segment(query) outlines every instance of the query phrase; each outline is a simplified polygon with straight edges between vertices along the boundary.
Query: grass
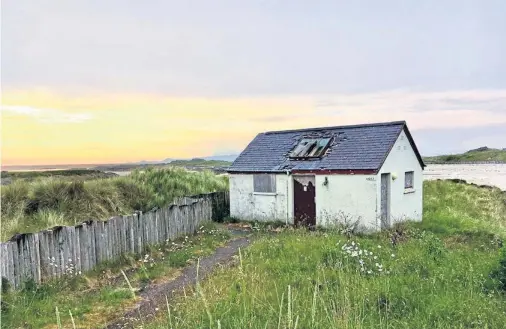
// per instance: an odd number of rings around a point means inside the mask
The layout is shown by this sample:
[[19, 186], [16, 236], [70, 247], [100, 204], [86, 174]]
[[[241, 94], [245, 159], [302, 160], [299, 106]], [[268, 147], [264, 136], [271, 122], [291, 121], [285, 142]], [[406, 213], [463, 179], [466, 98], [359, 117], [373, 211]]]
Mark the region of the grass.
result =
[[17, 172], [7, 171], [2, 171], [2, 178], [25, 179], [31, 179], [43, 177], [49, 177], [62, 176], [66, 177], [85, 176], [89, 176], [93, 175], [100, 176], [106, 174], [102, 171], [89, 169], [69, 169], [67, 170], [59, 170], [37, 171], [21, 171]]
[[506, 163], [506, 150], [484, 148], [486, 149], [481, 149], [473, 150], [460, 154], [456, 154], [444, 155], [429, 157], [424, 157], [424, 161], [427, 163], [447, 163], [470, 162], [495, 161], [503, 162]]
[[[497, 277], [491, 276], [501, 265], [506, 274], [506, 253], [501, 254], [502, 239], [505, 235], [506, 215], [506, 196], [495, 189], [488, 189], [449, 182], [431, 181], [425, 183], [424, 219], [422, 223], [401, 224], [396, 229], [367, 236], [345, 236], [336, 231], [319, 230], [312, 232], [302, 230], [286, 229], [277, 235], [260, 235], [254, 244], [241, 252], [238, 267], [221, 270], [198, 285], [193, 292], [170, 303], [167, 310], [157, 320], [143, 326], [149, 329], [172, 328], [422, 328], [503, 328], [506, 321], [506, 296]], [[394, 235], [397, 242], [392, 245]]]
[[131, 307], [138, 299], [138, 293], [151, 283], [169, 280], [177, 275], [180, 269], [191, 262], [195, 262], [197, 258], [211, 254], [216, 248], [230, 238], [227, 232], [219, 229], [212, 223], [206, 223], [196, 236], [179, 239], [167, 245], [155, 246], [141, 256], [128, 255], [116, 263], [104, 264], [92, 272], [63, 279], [58, 279], [38, 287], [28, 283], [22, 291], [12, 291], [2, 296], [4, 302], [1, 317], [2, 328], [57, 328], [56, 313], [56, 307], [63, 328], [72, 328], [72, 318], [78, 328], [99, 328], [103, 326], [110, 320], [122, 314], [126, 308]]
[[79, 180], [87, 180], [109, 178], [117, 175], [116, 174], [103, 172], [104, 171], [85, 169], [71, 169], [67, 170], [60, 170], [38, 171], [30, 171], [16, 172], [2, 171], [1, 175], [2, 185], [8, 185], [18, 181], [31, 182], [43, 178], [57, 178], [68, 181]]
[[3, 186], [1, 191], [2, 241], [6, 240], [16, 233], [33, 232], [59, 225], [72, 225], [90, 219], [106, 219], [114, 215], [129, 214], [136, 210], [148, 211], [155, 207], [162, 207], [168, 204], [178, 197], [210, 192], [226, 190], [228, 186], [228, 181], [226, 177], [221, 177], [207, 171], [199, 172], [190, 172], [180, 168], [169, 169], [148, 169], [144, 171], [134, 171], [130, 176], [103, 179], [81, 180], [54, 178], [39, 178], [33, 181], [14, 181], [11, 185]]
[[443, 181], [424, 182], [424, 220], [421, 227], [435, 232], [448, 235], [466, 232], [493, 232], [502, 235], [505, 239], [506, 227], [506, 193], [497, 188], [479, 188], [471, 184]]

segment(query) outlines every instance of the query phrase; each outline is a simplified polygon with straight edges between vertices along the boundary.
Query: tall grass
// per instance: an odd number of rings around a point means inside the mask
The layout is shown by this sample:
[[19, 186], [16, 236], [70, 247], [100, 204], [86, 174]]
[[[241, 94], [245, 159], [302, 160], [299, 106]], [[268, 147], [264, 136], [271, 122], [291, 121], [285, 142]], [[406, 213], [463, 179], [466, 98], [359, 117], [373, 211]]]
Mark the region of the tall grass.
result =
[[[169, 303], [171, 314], [144, 327], [151, 329], [166, 328], [169, 323], [171, 328], [372, 328], [504, 328], [506, 323], [506, 296], [501, 286], [502, 281], [490, 274], [501, 277], [506, 260], [501, 260], [502, 237], [504, 232], [506, 206], [504, 195], [497, 191], [447, 182], [425, 182], [425, 216], [422, 223], [411, 223], [400, 225], [394, 230], [366, 236], [345, 236], [333, 231], [320, 231], [312, 232], [288, 229], [277, 235], [262, 236], [249, 248], [243, 252], [237, 267], [221, 270], [198, 286], [198, 293], [189, 294]], [[396, 244], [391, 243], [393, 235], [398, 237]]]
[[91, 219], [105, 219], [114, 215], [131, 213], [136, 210], [147, 211], [155, 207], [161, 207], [168, 204], [178, 197], [209, 192], [226, 190], [228, 186], [228, 180], [224, 177], [217, 176], [210, 172], [191, 172], [178, 168], [176, 169], [149, 169], [145, 171], [135, 171], [129, 176], [90, 180], [86, 181], [44, 177], [30, 182], [24, 181], [18, 181], [3, 187], [1, 192], [2, 240], [9, 238], [14, 234], [36, 231], [58, 225], [73, 225], [78, 222]]

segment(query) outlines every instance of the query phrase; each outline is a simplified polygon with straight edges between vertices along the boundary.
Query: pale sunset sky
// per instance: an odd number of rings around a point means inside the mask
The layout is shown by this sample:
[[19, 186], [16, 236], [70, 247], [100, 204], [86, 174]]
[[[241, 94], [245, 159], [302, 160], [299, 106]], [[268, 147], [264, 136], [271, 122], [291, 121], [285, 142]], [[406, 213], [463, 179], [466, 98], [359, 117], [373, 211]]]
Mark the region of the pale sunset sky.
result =
[[1, 0], [2, 165], [109, 163], [194, 157], [239, 153], [257, 133], [269, 130], [327, 126], [397, 120], [406, 120], [422, 153], [428, 155], [462, 151], [481, 146], [506, 148], [506, 0], [391, 1], [285, 0], [202, 0], [198, 1], [68, 0]]

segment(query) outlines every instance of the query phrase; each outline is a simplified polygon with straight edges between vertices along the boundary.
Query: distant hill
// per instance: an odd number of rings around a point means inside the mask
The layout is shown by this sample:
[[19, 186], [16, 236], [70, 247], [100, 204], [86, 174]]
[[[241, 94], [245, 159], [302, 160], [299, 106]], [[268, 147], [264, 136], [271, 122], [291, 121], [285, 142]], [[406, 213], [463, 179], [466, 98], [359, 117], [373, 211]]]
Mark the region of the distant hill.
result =
[[220, 155], [203, 157], [193, 158], [168, 158], [161, 160], [144, 160], [134, 163], [137, 164], [143, 165], [152, 164], [167, 164], [171, 163], [175, 161], [192, 161], [196, 159], [204, 160], [209, 161], [223, 161], [232, 162], [236, 159], [238, 155], [231, 154], [229, 155]]
[[485, 146], [485, 147], [476, 148], [460, 154], [440, 155], [438, 156], [424, 157], [424, 162], [429, 163], [455, 163], [478, 162], [501, 162], [506, 163], [506, 148], [501, 149], [489, 148]]
[[221, 155], [204, 157], [203, 159], [205, 160], [224, 161], [232, 162], [239, 156], [235, 154], [230, 154], [232, 155]]
[[175, 160], [171, 161], [169, 165], [174, 166], [195, 167], [227, 167], [231, 165], [231, 161], [217, 160], [207, 160], [204, 158], [192, 158], [194, 159], [186, 160]]
[[167, 160], [157, 161], [143, 161], [135, 163], [130, 163], [106, 165], [100, 165], [92, 168], [96, 170], [117, 172], [122, 171], [131, 171], [135, 169], [142, 168], [157, 167], [155, 168], [174, 167], [183, 167], [192, 170], [199, 170], [208, 169], [221, 172], [225, 170], [226, 167], [230, 166], [233, 162], [221, 160], [206, 160], [206, 158], [194, 158], [192, 159], [170, 159], [170, 161], [164, 162]]

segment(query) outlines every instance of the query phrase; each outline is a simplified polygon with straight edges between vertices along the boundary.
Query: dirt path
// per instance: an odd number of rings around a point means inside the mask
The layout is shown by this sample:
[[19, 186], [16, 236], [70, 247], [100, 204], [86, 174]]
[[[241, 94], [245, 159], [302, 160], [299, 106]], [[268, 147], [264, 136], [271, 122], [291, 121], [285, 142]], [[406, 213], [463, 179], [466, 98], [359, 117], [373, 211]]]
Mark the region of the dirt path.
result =
[[[171, 281], [147, 287], [140, 295], [141, 299], [134, 308], [131, 309], [121, 317], [107, 325], [106, 329], [134, 328], [137, 325], [142, 324], [141, 320], [146, 321], [155, 315], [157, 307], [161, 309], [166, 309], [160, 306], [166, 303], [165, 298], [171, 299], [175, 293], [182, 290], [182, 288], [196, 283], [197, 269], [197, 264], [186, 267], [178, 277]], [[233, 255], [237, 254], [239, 248], [242, 248], [250, 244], [250, 239], [247, 235], [230, 241], [223, 247], [218, 248], [213, 255], [200, 259], [200, 265], [198, 271], [199, 281], [204, 278], [214, 270], [217, 266], [229, 263]]]

